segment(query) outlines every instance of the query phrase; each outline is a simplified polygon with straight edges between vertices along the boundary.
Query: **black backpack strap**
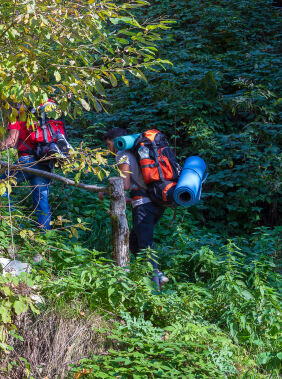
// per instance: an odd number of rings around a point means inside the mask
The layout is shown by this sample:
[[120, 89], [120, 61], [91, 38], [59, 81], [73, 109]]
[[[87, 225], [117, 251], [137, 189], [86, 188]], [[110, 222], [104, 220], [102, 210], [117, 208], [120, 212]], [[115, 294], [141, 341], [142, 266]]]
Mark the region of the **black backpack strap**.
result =
[[130, 198], [133, 198], [137, 196], [140, 197], [149, 197], [146, 191], [142, 190], [143, 189], [139, 189], [135, 188], [137, 189], [132, 189], [130, 192]]
[[[30, 148], [31, 147], [27, 145], [23, 140], [19, 139], [18, 141], [19, 142], [27, 148], [27, 149], [26, 151], [32, 155], [34, 155], [34, 150]], [[17, 144], [16, 149], [18, 145], [18, 144], [17, 142]]]
[[54, 129], [50, 123], [51, 122], [47, 121], [47, 127], [50, 133], [52, 138], [52, 143], [54, 139], [58, 137], [58, 136]]
[[161, 168], [159, 163], [158, 156], [158, 149], [156, 144], [154, 140], [152, 143], [152, 144], [154, 152], [156, 165], [157, 166], [160, 178], [161, 181], [165, 181]]
[[[41, 127], [43, 131], [43, 139], [44, 143], [48, 144], [48, 138], [46, 122], [46, 112], [43, 112], [41, 124]], [[38, 136], [38, 132], [36, 136], [37, 138]]]
[[[136, 182], [132, 176], [131, 174], [130, 176], [130, 180], [135, 186], [136, 184], [137, 189], [142, 191], [144, 195], [145, 193], [147, 197], [148, 196], [147, 191], [147, 189], [142, 187]], [[135, 191], [134, 188], [133, 191]]]

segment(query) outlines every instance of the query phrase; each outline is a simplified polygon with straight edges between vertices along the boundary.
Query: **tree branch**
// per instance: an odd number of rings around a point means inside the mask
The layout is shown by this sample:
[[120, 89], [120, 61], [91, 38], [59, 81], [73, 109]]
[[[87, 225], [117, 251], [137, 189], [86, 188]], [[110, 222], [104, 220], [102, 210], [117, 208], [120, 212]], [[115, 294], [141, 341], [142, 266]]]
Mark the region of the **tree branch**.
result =
[[32, 168], [28, 167], [24, 167], [21, 165], [8, 165], [8, 163], [1, 161], [0, 162], [0, 169], [2, 165], [3, 166], [9, 168], [10, 171], [12, 169], [18, 171], [22, 171], [30, 174], [47, 178], [53, 180], [58, 181], [66, 185], [71, 186], [72, 186], [83, 189], [87, 191], [94, 192], [104, 192], [108, 193], [109, 191], [108, 187], [102, 187], [94, 185], [90, 185], [82, 183], [75, 183], [75, 181], [59, 175], [45, 171]]

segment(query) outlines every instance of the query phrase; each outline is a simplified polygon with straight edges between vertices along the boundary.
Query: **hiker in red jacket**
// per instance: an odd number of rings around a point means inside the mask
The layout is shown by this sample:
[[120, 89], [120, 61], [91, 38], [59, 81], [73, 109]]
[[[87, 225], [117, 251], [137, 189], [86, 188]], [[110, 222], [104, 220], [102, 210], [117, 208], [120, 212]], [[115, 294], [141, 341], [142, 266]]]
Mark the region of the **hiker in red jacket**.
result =
[[[16, 148], [18, 152], [18, 159], [15, 164], [50, 172], [52, 167], [51, 160], [42, 160], [38, 155], [40, 149], [46, 150], [46, 146], [50, 151], [50, 144], [44, 144], [44, 132], [49, 140], [53, 139], [52, 133], [58, 133], [59, 129], [63, 134], [63, 125], [62, 121], [50, 120], [46, 119], [46, 124], [49, 123], [47, 128], [42, 128], [42, 123], [40, 118], [40, 122], [36, 122], [32, 125], [28, 125], [26, 121], [17, 121], [14, 123], [10, 123], [8, 127], [8, 135], [5, 141], [0, 144], [0, 151], [11, 148]], [[32, 187], [32, 196], [38, 220], [38, 225], [45, 230], [51, 229], [50, 223], [51, 219], [51, 213], [49, 203], [49, 191], [50, 179], [39, 176], [32, 175], [19, 170], [15, 171], [10, 171], [9, 176], [13, 176], [17, 181], [19, 183], [25, 180], [29, 181]], [[8, 175], [7, 171], [0, 179], [6, 179]], [[55, 104], [50, 101], [46, 104]], [[7, 193], [3, 196], [10, 197]], [[45, 103], [43, 107], [47, 107]], [[43, 143], [40, 145], [39, 141]]]

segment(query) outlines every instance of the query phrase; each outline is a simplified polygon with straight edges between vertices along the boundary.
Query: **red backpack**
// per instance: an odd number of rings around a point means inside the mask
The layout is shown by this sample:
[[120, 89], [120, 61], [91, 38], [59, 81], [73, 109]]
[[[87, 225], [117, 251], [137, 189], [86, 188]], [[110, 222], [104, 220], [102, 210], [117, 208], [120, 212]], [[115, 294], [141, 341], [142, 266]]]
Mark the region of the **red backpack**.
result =
[[140, 166], [143, 178], [148, 188], [148, 194], [152, 201], [162, 206], [169, 206], [173, 205], [173, 193], [181, 172], [181, 168], [177, 161], [175, 154], [170, 147], [165, 135], [157, 130], [153, 129], [142, 133], [136, 140], [132, 150]]
[[33, 128], [35, 129], [29, 133], [29, 141], [36, 147], [32, 149], [26, 142], [20, 139], [19, 142], [26, 147], [27, 151], [38, 159], [41, 159], [42, 157], [49, 156], [56, 153], [62, 155], [62, 159], [64, 157], [63, 155], [68, 153], [69, 149], [66, 149], [62, 142], [65, 141], [65, 145], [68, 144], [69, 145], [66, 139], [66, 134], [64, 125], [63, 121], [55, 120], [49, 120], [42, 123], [34, 123]]
[[20, 140], [20, 143], [26, 147], [28, 151], [38, 159], [55, 154], [59, 154], [61, 158], [66, 158], [69, 152], [72, 148], [68, 142], [66, 138], [66, 132], [64, 122], [65, 121], [59, 120], [48, 119], [46, 115], [45, 108], [50, 104], [56, 107], [56, 104], [52, 100], [48, 100], [48, 102], [40, 106], [37, 110], [34, 108], [30, 111], [34, 114], [39, 118], [40, 122], [34, 123], [33, 126], [33, 131], [31, 131], [29, 138], [33, 145], [36, 146], [33, 150], [24, 141]]

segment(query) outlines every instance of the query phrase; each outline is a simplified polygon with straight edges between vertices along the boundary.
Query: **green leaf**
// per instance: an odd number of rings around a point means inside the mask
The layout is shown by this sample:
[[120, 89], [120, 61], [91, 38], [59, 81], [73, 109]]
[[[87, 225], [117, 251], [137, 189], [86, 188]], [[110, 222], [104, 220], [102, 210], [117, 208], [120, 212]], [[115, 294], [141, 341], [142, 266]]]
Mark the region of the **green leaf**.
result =
[[13, 295], [13, 293], [9, 287], [5, 286], [4, 285], [1, 289], [1, 290], [4, 294], [5, 296], [9, 296]]
[[75, 175], [74, 179], [75, 183], [79, 183], [81, 175], [81, 172], [79, 172]]
[[25, 311], [26, 311], [28, 307], [26, 303], [24, 301], [20, 300], [17, 300], [15, 301], [13, 306], [15, 311], [17, 315], [19, 315]]
[[119, 23], [120, 19], [118, 18], [109, 18], [110, 22], [115, 25], [117, 25]]
[[33, 303], [31, 303], [29, 304], [31, 311], [32, 309], [32, 313], [33, 312], [36, 314], [40, 314], [40, 313], [39, 309], [35, 307]]
[[115, 87], [117, 86], [117, 82], [118, 83], [116, 78], [114, 74], [112, 73], [111, 72], [109, 78], [112, 86]]
[[97, 175], [99, 180], [102, 181], [104, 178], [104, 174], [101, 170], [99, 171], [98, 171]]
[[11, 321], [11, 313], [9, 309], [9, 308], [6, 307], [4, 303], [3, 305], [0, 306], [0, 314], [2, 318], [2, 321], [5, 323], [7, 323]]
[[96, 90], [100, 95], [105, 96], [105, 90], [99, 80], [96, 80], [94, 84], [94, 86]]
[[6, 187], [5, 183], [0, 183], [0, 196], [3, 196], [6, 192]]
[[130, 72], [134, 74], [137, 78], [139, 78], [143, 80], [147, 83], [147, 79], [145, 75], [144, 76], [143, 72], [137, 69], [131, 69]]
[[54, 74], [56, 80], [58, 83], [61, 79], [61, 74], [57, 71], [55, 71]]
[[265, 352], [261, 353], [258, 357], [258, 364], [266, 364], [271, 358], [271, 353], [269, 352]]
[[101, 112], [102, 111], [102, 107], [99, 102], [95, 97], [93, 100], [95, 110], [98, 112]]
[[242, 296], [247, 300], [253, 299], [253, 295], [248, 291], [247, 290], [243, 290], [241, 293]]
[[90, 105], [83, 99], [81, 98], [79, 99], [81, 103], [85, 110], [86, 109], [88, 111], [90, 111]]

